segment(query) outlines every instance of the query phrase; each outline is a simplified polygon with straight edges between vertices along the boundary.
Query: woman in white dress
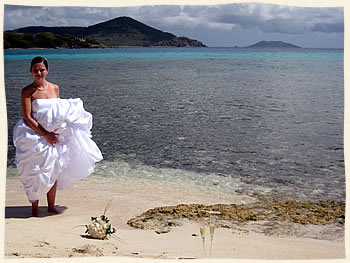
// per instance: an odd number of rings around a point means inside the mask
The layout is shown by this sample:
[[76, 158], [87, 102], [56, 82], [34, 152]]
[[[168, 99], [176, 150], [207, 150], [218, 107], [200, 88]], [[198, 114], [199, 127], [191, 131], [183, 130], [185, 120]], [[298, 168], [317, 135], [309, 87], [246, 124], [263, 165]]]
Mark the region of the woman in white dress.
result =
[[15, 124], [13, 138], [16, 149], [16, 164], [29, 201], [32, 203], [32, 216], [39, 216], [39, 200], [43, 195], [47, 194], [48, 211], [57, 214], [60, 213], [55, 207], [56, 190], [63, 190], [75, 181], [85, 178], [94, 171], [95, 163], [103, 159], [98, 147], [91, 139], [92, 115], [84, 110], [83, 103], [80, 99], [59, 99], [59, 86], [45, 80], [49, 70], [47, 59], [40, 57], [35, 57], [32, 61], [30, 71], [34, 78], [34, 82], [22, 89], [21, 98], [23, 118]]

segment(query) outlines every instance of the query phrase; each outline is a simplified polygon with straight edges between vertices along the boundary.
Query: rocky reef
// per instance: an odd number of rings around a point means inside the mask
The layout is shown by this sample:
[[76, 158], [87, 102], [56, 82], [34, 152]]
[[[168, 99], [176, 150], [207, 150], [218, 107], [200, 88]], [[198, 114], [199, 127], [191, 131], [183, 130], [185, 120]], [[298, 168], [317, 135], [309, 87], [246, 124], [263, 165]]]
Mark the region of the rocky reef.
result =
[[141, 229], [152, 229], [154, 230], [167, 228], [170, 232], [171, 228], [182, 224], [183, 220], [187, 220], [197, 222], [200, 217], [209, 217], [211, 212], [216, 212], [217, 223], [217, 227], [231, 228], [233, 226], [232, 221], [240, 224], [255, 221], [287, 221], [304, 225], [311, 224], [315, 225], [338, 224], [343, 225], [345, 221], [345, 204], [334, 201], [325, 201], [305, 203], [292, 201], [282, 202], [274, 201], [266, 203], [256, 203], [247, 205], [227, 204], [204, 205], [198, 204], [180, 204], [176, 206], [168, 206], [151, 209], [136, 217], [129, 220], [127, 225]]

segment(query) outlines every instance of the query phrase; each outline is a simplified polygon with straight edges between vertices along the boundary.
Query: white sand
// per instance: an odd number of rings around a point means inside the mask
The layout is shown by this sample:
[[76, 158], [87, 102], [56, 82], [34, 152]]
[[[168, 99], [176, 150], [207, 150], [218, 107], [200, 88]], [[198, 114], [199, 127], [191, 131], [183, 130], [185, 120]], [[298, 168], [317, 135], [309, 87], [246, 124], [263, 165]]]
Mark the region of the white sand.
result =
[[[152, 181], [116, 180], [99, 180], [95, 177], [76, 183], [66, 190], [57, 192], [57, 207], [64, 212], [59, 215], [51, 215], [46, 212], [46, 199], [40, 200], [40, 218], [31, 218], [31, 208], [18, 177], [7, 179], [6, 186], [5, 252], [5, 258], [61, 258], [87, 256], [111, 256], [128, 257], [132, 259], [143, 258], [177, 259], [182, 258], [203, 258], [203, 249], [198, 226], [194, 223], [186, 223], [182, 226], [176, 227], [169, 233], [159, 234], [152, 230], [140, 230], [132, 228], [126, 224], [128, 220], [154, 207], [187, 203], [215, 204], [220, 203], [240, 203], [241, 199], [233, 195], [225, 195], [213, 192], [205, 192], [194, 189]], [[235, 231], [231, 229], [218, 228], [215, 233], [212, 249], [212, 258], [250, 259], [343, 259], [345, 255], [344, 242], [340, 240], [334, 241], [320, 240], [304, 238], [267, 236], [250, 231]], [[106, 214], [117, 229], [117, 236], [124, 240], [126, 244], [112, 238], [108, 240], [96, 240], [83, 237], [85, 230], [84, 226], [74, 228], [75, 226], [88, 224], [91, 216], [100, 216], [103, 212], [106, 205], [112, 198], [112, 204]], [[210, 237], [206, 238], [206, 252], [209, 257]], [[86, 250], [80, 253], [87, 244], [91, 250]], [[123, 258], [113, 258], [119, 262]]]

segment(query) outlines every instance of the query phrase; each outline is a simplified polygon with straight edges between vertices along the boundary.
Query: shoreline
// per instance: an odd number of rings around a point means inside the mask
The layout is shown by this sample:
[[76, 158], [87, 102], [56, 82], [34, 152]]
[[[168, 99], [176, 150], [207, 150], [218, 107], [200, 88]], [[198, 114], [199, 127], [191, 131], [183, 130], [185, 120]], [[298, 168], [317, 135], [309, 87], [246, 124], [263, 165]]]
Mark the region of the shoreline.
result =
[[[76, 49], [112, 49], [133, 48], [190, 48], [213, 48], [234, 49], [239, 49], [250, 50], [248, 49], [255, 50], [267, 50], [270, 48], [257, 48], [237, 47], [233, 46], [225, 47], [221, 47], [209, 46], [205, 47], [187, 46], [182, 47], [174, 46], [116, 46], [112, 47], [94, 47], [86, 48], [88, 47], [82, 48], [7, 48], [3, 50], [51, 50]], [[335, 48], [320, 48], [306, 47], [302, 47], [299, 49], [314, 50], [340, 50], [344, 51], [344, 48], [339, 48], [341, 47]]]
[[[34, 47], [28, 48], [4, 48], [4, 50], [54, 50], [73, 49], [113, 49], [132, 48], [209, 48], [207, 47], [187, 46], [181, 46], [183, 47], [175, 46], [109, 46], [107, 47], [91, 47], [71, 48], [63, 48], [59, 47], [55, 48], [43, 48], [37, 47], [39, 48]], [[232, 48], [230, 47], [222, 47], [225, 48]], [[217, 47], [213, 47], [211, 48], [215, 48]]]
[[[179, 225], [171, 228], [171, 231], [158, 234], [154, 229], [146, 230], [133, 228], [126, 223], [131, 219], [139, 216], [148, 210], [158, 207], [197, 204], [209, 205], [218, 204], [240, 204], [242, 200], [239, 196], [206, 191], [194, 188], [184, 188], [177, 184], [147, 180], [119, 178], [109, 179], [93, 176], [74, 184], [66, 190], [58, 191], [56, 200], [57, 208], [63, 214], [53, 215], [46, 212], [46, 199], [40, 200], [40, 218], [31, 218], [31, 208], [26, 196], [22, 185], [18, 177], [7, 178], [6, 185], [5, 222], [5, 258], [57, 258], [91, 256], [113, 256], [133, 258], [158, 258], [162, 259], [203, 258], [203, 250], [197, 222], [185, 219], [180, 221]], [[278, 222], [274, 224], [265, 220], [233, 224], [229, 227], [220, 227], [216, 229], [213, 243], [212, 258], [251, 259], [340, 259], [345, 258], [345, 252], [343, 227], [339, 225], [305, 225], [289, 222]], [[116, 233], [126, 244], [112, 238], [108, 240], [98, 240], [90, 239], [84, 236], [85, 226], [92, 216], [100, 216], [110, 200], [112, 205], [107, 209], [106, 215], [111, 221], [113, 227], [117, 229]], [[207, 235], [207, 255], [209, 251], [210, 237]]]

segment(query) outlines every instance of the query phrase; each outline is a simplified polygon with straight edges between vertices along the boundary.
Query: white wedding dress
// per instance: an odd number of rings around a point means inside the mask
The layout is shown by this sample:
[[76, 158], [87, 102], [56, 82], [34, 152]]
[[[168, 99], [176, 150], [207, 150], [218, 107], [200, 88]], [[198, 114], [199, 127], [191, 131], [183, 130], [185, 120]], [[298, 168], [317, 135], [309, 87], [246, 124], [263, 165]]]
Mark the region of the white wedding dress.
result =
[[78, 98], [74, 99], [67, 99], [53, 98], [51, 99], [37, 99], [32, 102], [32, 117], [46, 130], [50, 132], [54, 132], [58, 134], [58, 141], [55, 147], [48, 143], [45, 138], [41, 136], [33, 130], [24, 122], [23, 118], [18, 121], [14, 128], [13, 139], [16, 150], [16, 157], [15, 162], [19, 171], [20, 177], [29, 200], [31, 202], [38, 200], [49, 191], [57, 179], [57, 190], [62, 190], [68, 187], [72, 183], [88, 176], [94, 171], [95, 163], [103, 159], [101, 152], [95, 143], [91, 138], [92, 119], [92, 115], [84, 109], [82, 100]]

